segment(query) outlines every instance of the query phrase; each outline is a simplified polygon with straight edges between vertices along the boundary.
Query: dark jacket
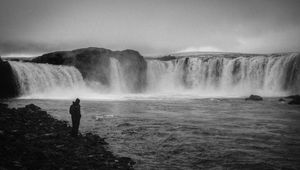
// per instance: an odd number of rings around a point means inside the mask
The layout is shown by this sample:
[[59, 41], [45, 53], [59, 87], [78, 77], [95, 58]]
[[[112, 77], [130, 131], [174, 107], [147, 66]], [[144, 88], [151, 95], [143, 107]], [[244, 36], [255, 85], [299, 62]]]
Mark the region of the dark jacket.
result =
[[79, 104], [73, 103], [70, 107], [69, 111], [72, 116], [81, 117], [80, 106]]

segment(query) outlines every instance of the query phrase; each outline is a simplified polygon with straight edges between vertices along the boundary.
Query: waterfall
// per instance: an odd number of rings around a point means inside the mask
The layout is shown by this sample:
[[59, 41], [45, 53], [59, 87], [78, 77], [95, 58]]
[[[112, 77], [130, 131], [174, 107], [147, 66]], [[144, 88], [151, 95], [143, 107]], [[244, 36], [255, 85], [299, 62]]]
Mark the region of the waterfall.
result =
[[111, 72], [110, 78], [110, 82], [111, 86], [110, 88], [112, 93], [121, 93], [128, 92], [128, 91], [125, 80], [124, 77], [125, 79], [123, 72], [124, 72], [119, 61], [117, 59], [113, 58], [111, 58], [110, 61], [110, 74]]
[[[254, 94], [265, 96], [282, 96], [300, 93], [300, 55], [296, 53], [292, 54], [254, 55], [239, 55], [237, 54], [229, 56], [220, 55], [180, 57], [170, 60], [164, 61], [156, 59], [147, 59], [147, 71], [144, 77], [147, 82], [145, 89], [146, 96], [149, 95], [186, 95], [211, 97], [215, 96], [222, 97], [239, 97]], [[132, 81], [136, 82], [133, 72], [126, 72], [126, 65], [124, 65], [116, 58], [110, 58], [110, 65], [105, 69], [109, 69], [106, 74], [108, 83], [101, 83], [101, 81], [94, 81], [84, 80], [80, 72], [74, 66], [60, 66], [56, 65], [9, 61], [14, 73], [21, 97], [28, 96], [30, 98], [71, 98], [78, 97], [98, 99], [106, 96], [116, 98], [129, 94], [134, 86], [130, 86]], [[102, 71], [97, 74], [104, 74]]]
[[216, 56], [204, 57], [183, 57], [168, 61], [152, 60], [147, 60], [148, 66], [147, 74], [148, 78], [148, 90], [151, 92], [161, 92], [186, 93], [184, 92], [200, 95], [241, 96], [252, 94], [258, 94], [266, 96], [276, 96], [299, 93], [300, 91], [300, 62], [299, 55], [295, 54], [288, 55], [254, 56], [226, 57]]
[[184, 64], [183, 60], [162, 61], [156, 60], [149, 60], [147, 63], [147, 69], [148, 67], [147, 73], [147, 77], [148, 91], [161, 92], [159, 91], [166, 92], [171, 92], [175, 90], [181, 89], [183, 88], [182, 83], [182, 79], [183, 71], [182, 73], [183, 64]]
[[18, 83], [20, 93], [24, 96], [40, 94], [46, 94], [50, 95], [51, 93], [59, 91], [58, 93], [55, 93], [55, 95], [67, 95], [67, 92], [77, 93], [73, 90], [83, 88], [85, 84], [82, 77], [81, 73], [75, 68], [70, 66], [59, 66], [47, 64], [39, 64], [22, 62], [18, 62], [10, 61], [10, 65], [11, 65]]

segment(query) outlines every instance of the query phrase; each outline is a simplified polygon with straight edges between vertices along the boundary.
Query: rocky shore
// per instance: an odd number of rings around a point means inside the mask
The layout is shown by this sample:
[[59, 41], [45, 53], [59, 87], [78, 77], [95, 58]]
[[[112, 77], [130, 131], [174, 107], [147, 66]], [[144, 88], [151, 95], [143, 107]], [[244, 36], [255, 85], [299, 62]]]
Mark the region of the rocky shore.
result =
[[21, 108], [8, 108], [6, 104], [0, 104], [0, 169], [103, 169], [133, 169], [134, 162], [132, 159], [125, 157], [117, 157], [107, 149], [107, 144], [104, 139], [96, 135], [89, 133], [73, 138], [70, 135], [71, 128], [66, 121], [57, 120], [38, 107], [32, 104]]

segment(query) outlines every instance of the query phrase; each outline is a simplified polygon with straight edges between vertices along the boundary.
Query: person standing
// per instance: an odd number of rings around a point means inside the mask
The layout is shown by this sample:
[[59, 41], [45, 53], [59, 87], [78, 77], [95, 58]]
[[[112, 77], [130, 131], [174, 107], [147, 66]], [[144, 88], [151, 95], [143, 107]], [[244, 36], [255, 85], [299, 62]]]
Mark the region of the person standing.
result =
[[77, 98], [70, 107], [69, 111], [71, 115], [72, 121], [72, 129], [71, 134], [74, 138], [75, 137], [78, 135], [78, 131], [80, 122], [81, 115], [80, 106], [80, 100]]

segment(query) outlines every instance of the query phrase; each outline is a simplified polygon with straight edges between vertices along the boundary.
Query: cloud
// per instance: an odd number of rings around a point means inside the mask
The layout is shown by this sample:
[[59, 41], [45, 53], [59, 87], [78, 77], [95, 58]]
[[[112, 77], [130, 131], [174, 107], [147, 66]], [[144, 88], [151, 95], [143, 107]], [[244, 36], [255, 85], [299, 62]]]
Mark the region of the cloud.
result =
[[220, 51], [224, 52], [220, 49], [212, 46], [202, 46], [200, 47], [188, 47], [182, 50], [177, 51], [178, 53], [189, 52], [222, 52]]
[[272, 4], [267, 0], [252, 0], [248, 1], [234, 0], [192, 0], [188, 1], [176, 0], [153, 1], [143, 0], [118, 0], [114, 1], [104, 0], [99, 1], [93, 0], [82, 1], [58, 0], [47, 1], [33, 0], [20, 1], [14, 0], [1, 0], [0, 11], [0, 55], [26, 53], [30, 54], [73, 49], [92, 46], [108, 48], [115, 50], [120, 50], [130, 48], [138, 51], [142, 54], [164, 54], [172, 52], [208, 51], [243, 52], [256, 52], [299, 51], [300, 29], [300, 12], [299, 8], [300, 0], [272, 0]]
[[300, 26], [296, 26], [298, 27], [291, 27], [285, 30], [281, 31], [270, 31], [262, 35], [258, 36], [247, 37], [245, 36], [238, 37], [237, 40], [239, 42], [239, 46], [235, 48], [235, 51], [252, 52], [265, 53], [286, 52], [299, 52], [300, 48], [300, 41], [299, 37], [300, 33]]
[[17, 54], [29, 53], [36, 52], [42, 52], [42, 47], [39, 46], [39, 45], [32, 43], [13, 42], [1, 42], [0, 40], [0, 55], [5, 56], [9, 56]]
[[27, 54], [21, 53], [10, 53], [12, 54], [7, 54], [0, 57], [7, 58], [30, 58], [39, 56], [42, 54], [31, 54], [25, 53]]

